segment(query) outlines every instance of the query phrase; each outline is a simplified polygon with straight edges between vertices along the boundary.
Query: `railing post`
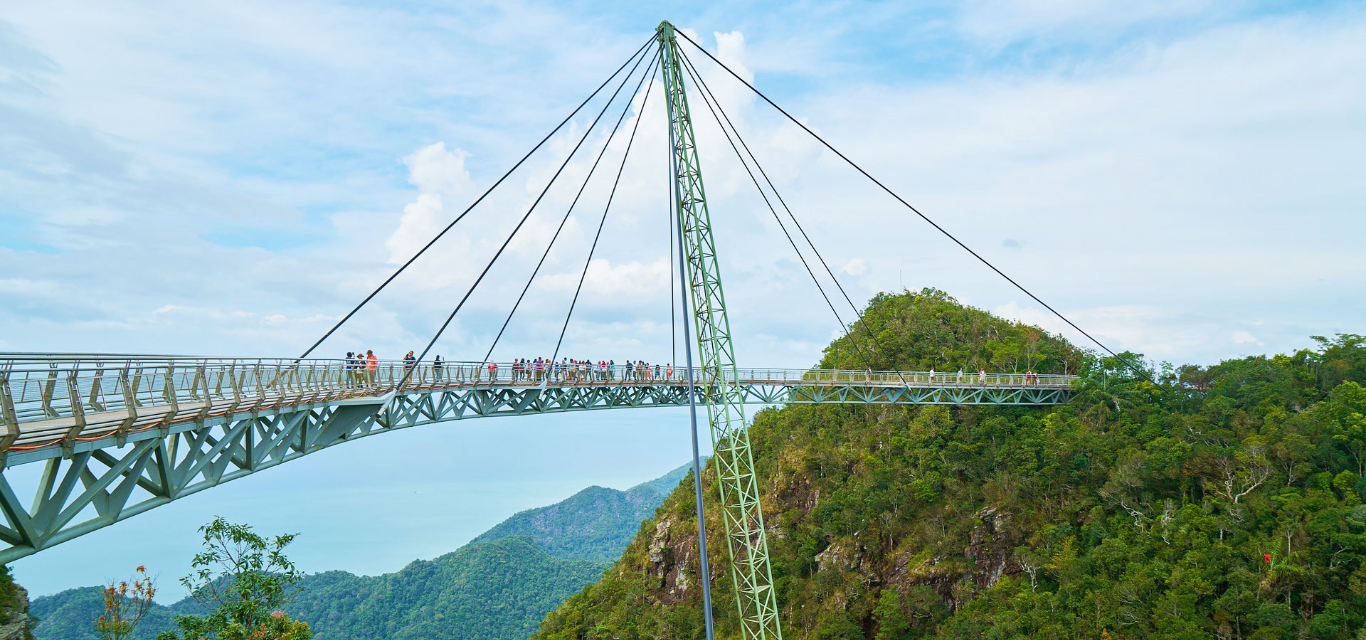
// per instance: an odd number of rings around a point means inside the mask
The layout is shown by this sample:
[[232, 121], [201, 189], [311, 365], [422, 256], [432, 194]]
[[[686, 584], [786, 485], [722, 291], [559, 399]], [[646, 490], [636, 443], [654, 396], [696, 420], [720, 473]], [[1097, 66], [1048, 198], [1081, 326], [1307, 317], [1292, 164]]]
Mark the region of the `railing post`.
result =
[[195, 367], [195, 373], [189, 388], [189, 400], [199, 400], [199, 392], [200, 382], [205, 373], [202, 364]]
[[255, 412], [259, 410], [265, 401], [267, 389], [261, 377], [262, 371], [262, 366], [259, 359], [253, 369], [255, 383], [257, 391], [257, 396], [250, 408], [251, 411]]
[[[236, 373], [235, 361], [227, 366], [226, 373], [229, 381], [232, 397], [226, 409], [226, 413], [233, 413], [241, 403], [241, 386]], [[221, 384], [221, 376], [220, 378], [220, 386]]]
[[297, 360], [289, 366], [290, 376], [293, 381], [293, 386], [291, 389], [295, 394], [289, 404], [296, 404], [302, 402], [307, 393], [306, 383], [300, 375], [301, 372], [299, 362]]
[[8, 450], [17, 439], [20, 431], [17, 417], [10, 388], [10, 371], [11, 363], [6, 363], [0, 371], [0, 469], [4, 468]]
[[64, 457], [68, 458], [72, 455], [75, 438], [85, 429], [87, 423], [79, 389], [77, 368], [73, 368], [66, 377], [66, 384], [73, 420], [73, 424], [64, 437], [62, 443]]
[[216, 364], [215, 368], [218, 374], [213, 393], [220, 399], [224, 399], [222, 388], [225, 370], [222, 364]]
[[52, 406], [53, 397], [55, 390], [58, 373], [57, 370], [57, 362], [49, 363], [49, 371], [47, 379], [42, 389], [41, 396], [41, 405], [46, 417], [53, 418], [61, 417], [60, 415]]
[[[136, 369], [133, 374], [131, 387], [132, 391], [131, 397], [133, 404], [132, 406], [138, 407], [142, 407], [141, 400], [136, 396], [140, 388], [142, 376], [143, 376], [141, 362], [139, 365]], [[130, 359], [129, 366], [131, 369], [132, 363]]]
[[133, 364], [129, 360], [124, 368], [120, 370], [120, 381], [125, 407], [126, 417], [116, 430], [116, 444], [121, 447], [126, 443], [126, 434], [138, 418], [137, 409], [139, 405], [136, 398], [136, 388], [129, 385], [129, 370]]
[[213, 405], [208, 383], [207, 372], [207, 366], [205, 362], [202, 362], [197, 368], [196, 380], [197, 378], [197, 384], [202, 385], [204, 395], [203, 399], [204, 405], [197, 414], [197, 419], [202, 420], [207, 417]]
[[163, 425], [169, 425], [176, 417], [178, 413], [178, 400], [175, 387], [174, 374], [174, 364], [168, 361], [164, 378], [163, 397], [168, 403], [171, 410], [165, 414], [163, 421]]
[[95, 375], [93, 379], [87, 402], [94, 410], [100, 412], [105, 411], [105, 404], [101, 401], [102, 389], [103, 361], [96, 361], [96, 365]]

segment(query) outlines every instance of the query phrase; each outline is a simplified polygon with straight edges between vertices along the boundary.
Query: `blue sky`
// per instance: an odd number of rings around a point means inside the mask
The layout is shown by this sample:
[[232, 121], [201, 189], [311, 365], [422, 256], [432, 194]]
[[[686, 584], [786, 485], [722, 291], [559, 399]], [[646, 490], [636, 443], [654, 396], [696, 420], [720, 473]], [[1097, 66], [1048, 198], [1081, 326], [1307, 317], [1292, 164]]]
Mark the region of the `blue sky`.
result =
[[[1366, 218], [1366, 13], [1359, 3], [1153, 1], [1128, 3], [985, 1], [947, 3], [620, 3], [0, 3], [0, 350], [292, 355], [299, 352], [514, 162], [668, 17], [926, 213], [1111, 346], [1174, 362], [1199, 362], [1307, 347], [1310, 335], [1363, 331]], [[215, 513], [236, 514], [266, 530], [302, 531], [297, 552], [310, 570], [386, 571], [454, 547], [517, 509], [545, 504], [594, 483], [622, 488], [665, 472], [688, 456], [683, 413], [622, 412], [447, 427], [371, 439], [196, 496], [15, 564], [19, 579], [39, 594], [113, 577], [142, 562], [178, 577], [188, 559], [192, 528]], [[1060, 323], [880, 193], [695, 55], [707, 80], [857, 301], [889, 288], [935, 286], [973, 305], [1062, 331]], [[565, 343], [571, 357], [669, 360], [663, 114], [654, 96], [633, 108], [624, 127], [641, 118], [641, 132]], [[754, 366], [809, 366], [839, 329], [712, 124], [699, 120], [698, 135], [739, 359]], [[365, 347], [394, 357], [425, 342], [588, 124], [582, 116], [322, 349], [325, 356]], [[501, 357], [549, 355], [610, 184], [596, 177], [497, 353]], [[480, 358], [574, 193], [555, 188], [436, 348], [448, 358]], [[582, 180], [592, 156], [569, 164], [566, 186]], [[407, 521], [409, 511], [446, 519]]]

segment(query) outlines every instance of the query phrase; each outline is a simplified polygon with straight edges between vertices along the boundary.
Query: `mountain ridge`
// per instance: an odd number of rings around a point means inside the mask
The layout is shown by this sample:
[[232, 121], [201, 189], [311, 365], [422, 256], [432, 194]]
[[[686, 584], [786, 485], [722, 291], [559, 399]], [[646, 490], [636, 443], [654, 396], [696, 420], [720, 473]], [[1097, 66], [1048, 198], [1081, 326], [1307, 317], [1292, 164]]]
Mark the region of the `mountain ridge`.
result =
[[[1073, 371], [1080, 375], [1071, 404], [1053, 407], [795, 405], [758, 411], [749, 430], [783, 632], [791, 640], [910, 640], [922, 638], [1207, 638], [1366, 639], [1366, 360], [1366, 337], [1345, 333], [1291, 354], [1245, 357], [1213, 365], [1149, 368], [1137, 353], [1109, 359], [1082, 352], [1057, 336], [959, 304], [940, 291], [876, 296], [850, 333], [827, 347], [822, 367], [859, 368]], [[665, 501], [612, 568], [549, 614], [532, 640], [693, 639], [702, 632], [694, 494], [681, 486]], [[717, 638], [738, 638], [741, 634], [725, 545], [709, 546]], [[715, 464], [704, 469], [706, 528], [715, 537], [724, 531], [715, 498]]]
[[[670, 490], [690, 473], [691, 463], [625, 490], [590, 486], [553, 505], [520, 511], [459, 548], [431, 559], [416, 559], [396, 572], [367, 576], [336, 570], [307, 575], [301, 585], [305, 589], [284, 609], [292, 617], [309, 622], [318, 640], [374, 640], [391, 638], [474, 637], [459, 635], [466, 632], [492, 640], [520, 640], [533, 632], [544, 615], [567, 596], [596, 579], [620, 553]], [[38, 640], [83, 640], [96, 638], [92, 621], [103, 612], [99, 587], [81, 587], [34, 599], [28, 610], [40, 620], [33, 632]], [[158, 632], [172, 628], [175, 615], [197, 612], [194, 601], [184, 599], [168, 605], [155, 604], [131, 638], [149, 640]]]

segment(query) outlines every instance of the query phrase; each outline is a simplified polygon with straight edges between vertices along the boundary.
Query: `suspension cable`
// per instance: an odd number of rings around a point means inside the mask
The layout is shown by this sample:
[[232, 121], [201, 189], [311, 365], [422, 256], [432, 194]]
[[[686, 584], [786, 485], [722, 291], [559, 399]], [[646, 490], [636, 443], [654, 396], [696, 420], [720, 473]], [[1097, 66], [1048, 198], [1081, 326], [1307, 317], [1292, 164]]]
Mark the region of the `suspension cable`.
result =
[[[716, 96], [711, 91], [689, 58], [680, 49], [680, 54], [686, 66], [704, 95], [704, 101], [709, 95], [711, 101], [715, 103], [716, 110], [729, 126], [755, 166], [763, 176], [770, 189], [788, 214], [794, 224], [801, 233], [822, 265], [853, 311], [856, 317], [855, 326], [863, 319], [862, 313], [852, 301], [830, 268], [800, 224], [765, 171], [744, 140], [737, 128], [727, 115]], [[769, 201], [765, 198], [766, 202], [794, 251], [802, 261], [813, 281], [825, 298], [825, 291], [803, 256]], [[893, 360], [888, 355], [870, 326], [865, 321], [862, 325], [872, 340], [875, 352], [892, 367], [897, 371], [898, 377], [903, 384], [908, 384]], [[852, 344], [869, 369], [873, 368], [871, 359], [859, 349], [857, 343], [853, 338], [851, 326], [844, 323], [839, 314], [835, 313], [837, 319], [845, 331], [845, 335], [850, 337]], [[755, 180], [755, 185], [762, 195], [764, 191]], [[834, 313], [834, 308], [827, 296], [826, 301]], [[725, 131], [727, 127], [718, 121], [718, 125]], [[752, 171], [749, 176], [754, 180]], [[737, 157], [740, 155], [737, 149]], [[717, 114], [713, 113], [714, 119]]]
[[903, 205], [971, 255], [1070, 326], [1112, 356], [1119, 357], [1116, 353], [999, 269], [912, 205], [834, 147], [722, 62], [682, 31], [676, 32], [719, 66], [832, 152]]
[[[646, 59], [642, 56], [637, 61], [599, 112], [582, 136], [521, 219], [479, 275], [418, 357], [417, 361], [421, 362], [443, 333], [480, 283], [514, 238], [583, 144], [639, 66]], [[410, 367], [397, 387], [401, 390], [417, 367]]]
[[[851, 331], [840, 315], [802, 253], [774, 208], [771, 202], [733, 140], [717, 112], [720, 108], [719, 102], [714, 109], [712, 103], [714, 96], [709, 97], [708, 92], [702, 88], [700, 77], [685, 56], [683, 56], [683, 69], [693, 81], [713, 117], [772, 214], [774, 218], [815, 285], [847, 336], [853, 337]], [[851, 343], [868, 369], [872, 369], [873, 363], [857, 342], [851, 339]], [[904, 385], [909, 386], [898, 369], [897, 374]], [[740, 137], [737, 129], [736, 138]]]
[[566, 124], [625, 68], [645, 51], [655, 39], [652, 37], [638, 49], [610, 76], [553, 129], [461, 213], [368, 295], [320, 338], [301, 354], [300, 359], [305, 358], [413, 263], [490, 194], [495, 189]]
[[[650, 83], [646, 90], [644, 97], [621, 161], [618, 171], [608, 198], [582, 272], [551, 359], [552, 367], [557, 357], [584, 282], [592, 259], [623, 172], [637, 131], [654, 84]], [[653, 68], [646, 74], [653, 75]]]
[[[632, 100], [625, 103], [618, 119], [611, 130], [602, 148], [594, 161], [573, 200], [567, 209], [556, 230], [499, 331], [481, 362], [488, 362], [493, 352], [545, 261], [583, 193], [605, 154], [625, 117], [629, 112], [634, 96], [640, 91], [639, 83], [632, 95]], [[654, 64], [653, 60], [647, 67], [647, 72], [641, 77], [641, 82], [650, 77]]]
[[854, 303], [834, 273], [779, 192], [773, 182], [760, 163], [722, 107], [719, 101], [711, 91], [700, 74], [686, 54], [681, 52], [684, 62], [693, 68], [693, 72], [702, 90], [707, 93], [716, 104], [717, 110], [725, 120], [726, 124], [735, 132], [735, 136], [746, 153], [760, 173], [766, 183], [823, 267], [859, 320], [863, 319], [859, 308]]

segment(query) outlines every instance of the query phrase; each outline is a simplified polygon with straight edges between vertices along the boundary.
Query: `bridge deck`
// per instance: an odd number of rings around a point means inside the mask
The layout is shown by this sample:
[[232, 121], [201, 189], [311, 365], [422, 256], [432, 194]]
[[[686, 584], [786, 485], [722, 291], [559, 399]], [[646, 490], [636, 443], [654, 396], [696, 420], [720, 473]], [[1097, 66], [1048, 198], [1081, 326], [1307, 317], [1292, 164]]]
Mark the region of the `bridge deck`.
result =
[[[618, 396], [643, 393], [656, 401], [621, 406], [668, 406], [676, 403], [659, 400], [676, 397], [687, 403], [687, 372], [682, 368], [627, 372], [622, 364], [611, 370], [593, 368], [569, 371], [515, 371], [509, 363], [447, 363], [419, 363], [402, 389], [398, 386], [406, 371], [403, 362], [381, 362], [373, 369], [358, 369], [336, 360], [291, 361], [129, 356], [0, 357], [0, 453], [9, 454], [56, 446], [71, 451], [81, 443], [113, 438], [120, 445], [147, 437], [160, 437], [185, 422], [200, 423], [216, 418], [310, 408], [341, 403], [367, 403], [393, 395], [475, 392], [485, 395], [513, 393], [603, 390]], [[745, 369], [738, 371], [749, 402], [885, 402], [937, 401], [926, 394], [895, 394], [895, 390], [945, 391], [947, 400], [972, 403], [1049, 404], [1067, 400], [1065, 394], [1031, 394], [1009, 401], [1002, 391], [1066, 391], [1071, 387], [1072, 376], [1003, 374], [774, 369]], [[20, 459], [46, 458], [50, 456], [19, 455]]]
[[[506, 364], [452, 363], [439, 367], [421, 363], [405, 384], [403, 363], [380, 363], [372, 370], [357, 370], [337, 361], [268, 361], [140, 356], [0, 356], [0, 563], [8, 562], [200, 491], [335, 445], [398, 429], [469, 418], [643, 407], [687, 406], [690, 399], [705, 403], [716, 385], [688, 386], [686, 371], [661, 369], [662, 376], [622, 370], [523, 375]], [[979, 374], [768, 369], [746, 369], [739, 372], [744, 402], [756, 404], [1060, 404], [1070, 398], [1071, 377]], [[37, 490], [32, 500], [22, 500], [11, 483], [17, 474], [37, 475]]]

